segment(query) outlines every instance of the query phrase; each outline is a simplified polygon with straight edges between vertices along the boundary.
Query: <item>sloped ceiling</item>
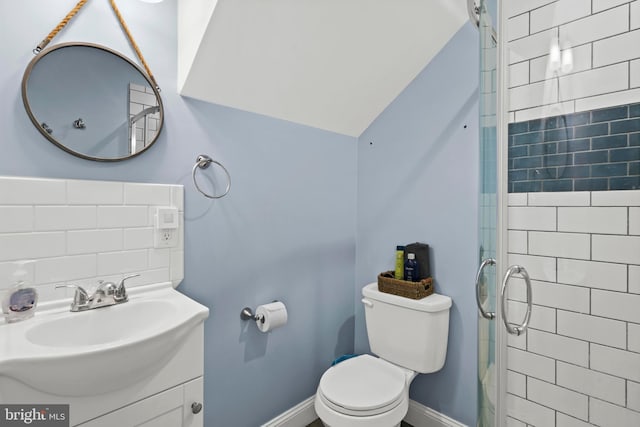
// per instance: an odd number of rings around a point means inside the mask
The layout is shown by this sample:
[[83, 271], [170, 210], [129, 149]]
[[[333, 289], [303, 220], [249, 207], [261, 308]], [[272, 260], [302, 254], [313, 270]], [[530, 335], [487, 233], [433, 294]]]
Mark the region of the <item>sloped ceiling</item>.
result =
[[178, 89], [182, 95], [355, 137], [359, 136], [370, 124], [421, 71], [468, 19], [465, 0], [217, 0], [180, 0], [178, 23]]

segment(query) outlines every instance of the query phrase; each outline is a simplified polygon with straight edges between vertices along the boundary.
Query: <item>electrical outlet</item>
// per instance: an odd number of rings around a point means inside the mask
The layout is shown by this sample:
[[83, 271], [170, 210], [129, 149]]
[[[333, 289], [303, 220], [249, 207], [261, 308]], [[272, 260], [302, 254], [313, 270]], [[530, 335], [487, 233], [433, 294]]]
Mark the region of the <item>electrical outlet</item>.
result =
[[156, 229], [154, 239], [154, 248], [168, 248], [177, 246], [178, 234], [178, 229]]

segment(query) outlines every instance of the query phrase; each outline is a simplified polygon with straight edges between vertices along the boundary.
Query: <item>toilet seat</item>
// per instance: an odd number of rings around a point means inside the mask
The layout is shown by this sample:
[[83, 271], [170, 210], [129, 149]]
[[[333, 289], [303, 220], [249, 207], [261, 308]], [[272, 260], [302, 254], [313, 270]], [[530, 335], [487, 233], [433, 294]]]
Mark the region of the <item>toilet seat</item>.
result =
[[381, 359], [368, 355], [362, 355], [337, 364], [325, 372], [320, 381], [318, 389], [320, 399], [330, 408], [342, 414], [356, 416], [370, 416], [388, 412], [400, 404], [406, 397], [406, 390], [407, 372], [403, 369]]

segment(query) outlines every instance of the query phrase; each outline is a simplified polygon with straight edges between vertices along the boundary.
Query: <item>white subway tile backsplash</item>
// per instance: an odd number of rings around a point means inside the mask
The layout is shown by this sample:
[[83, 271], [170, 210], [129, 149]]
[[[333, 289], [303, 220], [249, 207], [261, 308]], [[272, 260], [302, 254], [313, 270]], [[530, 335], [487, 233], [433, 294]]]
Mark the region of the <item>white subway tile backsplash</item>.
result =
[[584, 341], [532, 329], [527, 331], [528, 339], [528, 351], [537, 354], [585, 367], [589, 366], [589, 344]]
[[509, 86], [510, 88], [518, 86], [525, 85], [529, 83], [529, 64], [528, 60], [523, 62], [517, 63], [509, 66]]
[[0, 234], [0, 261], [14, 261], [26, 259], [52, 257], [61, 256], [65, 254], [65, 232], [43, 232], [39, 233], [14, 233]]
[[640, 294], [640, 266], [635, 266], [631, 265], [627, 268], [629, 268], [629, 292], [637, 294]]
[[624, 379], [612, 376], [570, 364], [559, 361], [557, 364], [557, 385], [591, 396], [613, 403], [620, 405], [624, 405], [626, 396], [625, 389], [626, 385]]
[[66, 186], [64, 181], [60, 180], [52, 180], [36, 178], [6, 177], [0, 177], [0, 204], [5, 205], [11, 205], [66, 204]]
[[635, 59], [637, 60], [630, 61], [630, 88], [636, 88], [640, 87], [640, 59]]
[[[573, 59], [573, 63], [571, 73], [575, 73], [588, 70], [592, 68], [592, 50], [591, 43], [571, 48], [571, 52]], [[549, 55], [548, 55], [530, 60], [530, 69], [528, 75], [532, 83], [545, 80], [548, 80], [555, 77], [554, 71], [549, 68]], [[563, 49], [562, 54], [566, 54], [567, 49]]]
[[634, 235], [640, 235], [640, 207], [629, 207], [629, 234]]
[[0, 233], [11, 232], [21, 232], [32, 231], [34, 227], [34, 214], [32, 206], [4, 206], [0, 205]]
[[[627, 324], [622, 321], [615, 320], [560, 310], [557, 311], [557, 333], [563, 335], [587, 341], [620, 348], [625, 349], [627, 341]], [[598, 298], [594, 297], [594, 301]]]
[[506, 14], [506, 16], [510, 18], [523, 13], [539, 8], [558, 0], [514, 0], [510, 1], [504, 2], [504, 6]]
[[537, 255], [581, 259], [590, 259], [590, 234], [550, 232], [537, 232], [531, 231], [528, 233], [529, 241], [529, 254]]
[[118, 251], [123, 249], [123, 234], [121, 229], [97, 229], [93, 230], [69, 231], [67, 234], [67, 253], [70, 254], [96, 253], [101, 252]]
[[572, 100], [564, 102], [558, 103], [552, 105], [548, 105], [537, 107], [523, 109], [515, 112], [515, 121], [519, 122], [526, 121], [543, 117], [553, 116], [554, 115], [569, 114], [573, 113], [577, 111], [575, 105], [576, 101]]
[[640, 295], [633, 295], [625, 293], [600, 290], [593, 289], [592, 292], [592, 299], [591, 308], [592, 314], [609, 318], [633, 322], [640, 323]]
[[593, 0], [593, 13], [601, 12], [602, 11], [629, 2], [629, 0]]
[[506, 406], [507, 414], [530, 425], [537, 426], [550, 426], [554, 425], [555, 419], [555, 412], [551, 409], [522, 398], [507, 393]]
[[558, 207], [558, 231], [607, 234], [627, 234], [627, 207]]
[[628, 323], [628, 350], [640, 353], [640, 324]]
[[590, 202], [590, 192], [550, 192], [530, 193], [528, 194], [529, 206], [550, 206], [554, 207], [563, 206], [589, 206]]
[[529, 20], [530, 15], [527, 13], [508, 19], [507, 36], [509, 41], [523, 37], [529, 35]]
[[95, 181], [73, 180], [67, 180], [67, 202], [71, 205], [121, 205], [124, 201], [124, 184], [121, 182]]
[[184, 255], [183, 251], [172, 250], [171, 255], [171, 281], [176, 285], [178, 284], [184, 275]]
[[585, 395], [533, 378], [527, 378], [527, 398], [532, 401], [536, 402], [545, 406], [584, 420], [588, 420], [588, 397]]
[[640, 89], [629, 89], [631, 90], [622, 91], [575, 100], [575, 111], [587, 111], [631, 103], [637, 102], [640, 96]]
[[640, 0], [637, 0], [630, 3], [630, 28], [631, 30], [640, 28]]
[[640, 30], [628, 32], [595, 42], [593, 44], [593, 66], [598, 67], [639, 58], [640, 54], [637, 49], [630, 49], [629, 46], [640, 46]]
[[592, 235], [592, 260], [633, 264], [640, 265], [640, 236], [625, 236], [603, 235]]
[[555, 382], [555, 362], [553, 359], [521, 350], [511, 347], [507, 348], [507, 356], [510, 370], [529, 376], [544, 380], [548, 382]]
[[507, 197], [507, 200], [508, 206], [526, 206], [527, 204], [528, 197], [527, 193], [509, 193]]
[[558, 31], [556, 28], [545, 31], [525, 37], [509, 42], [508, 48], [509, 50], [509, 64], [520, 62], [548, 54], [551, 41], [558, 37]]
[[522, 374], [509, 370], [507, 372], [507, 392], [521, 397], [526, 398], [526, 376]]
[[143, 228], [132, 228], [124, 230], [124, 249], [128, 250], [135, 249], [150, 248], [154, 246], [154, 227], [145, 227]]
[[27, 260], [23, 260], [18, 262], [0, 262], [0, 291], [14, 285], [17, 280], [23, 280], [29, 283], [35, 283], [35, 261]]
[[535, 33], [547, 29], [587, 16], [591, 15], [591, 0], [572, 0], [570, 1], [559, 1], [540, 8], [536, 9], [531, 12], [531, 33]]
[[142, 227], [150, 225], [148, 210], [149, 210], [147, 206], [98, 206], [97, 211], [97, 226], [100, 228], [123, 228]]
[[564, 76], [559, 78], [560, 90], [564, 97], [575, 98], [581, 98], [609, 93], [628, 89], [629, 69], [627, 63], [621, 63], [590, 70], [579, 73]]
[[628, 381], [627, 384], [627, 404], [626, 406], [630, 409], [640, 412], [640, 383]]
[[515, 87], [508, 90], [509, 94], [509, 104], [511, 109], [518, 110], [534, 107], [542, 106], [550, 104], [555, 104], [558, 100], [557, 84], [549, 82], [540, 82], [527, 85]]
[[508, 257], [509, 266], [515, 264], [524, 266], [532, 279], [550, 282], [556, 282], [556, 258], [514, 254], [509, 253]]
[[552, 231], [556, 231], [556, 209], [552, 207], [508, 207], [508, 230], [529, 230]]
[[590, 399], [589, 412], [590, 410], [590, 422], [598, 426], [605, 427], [640, 426], [640, 412], [637, 412], [596, 399]]
[[576, 285], [610, 290], [624, 292], [627, 290], [627, 267], [623, 264], [618, 264], [588, 261], [565, 259], [557, 259], [557, 266], [558, 282], [571, 285]]
[[582, 421], [568, 415], [564, 414], [560, 412], [556, 412], [556, 422], [555, 427], [593, 427], [593, 425], [587, 422]]
[[149, 268], [157, 268], [166, 267], [170, 266], [171, 262], [171, 248], [164, 248], [160, 249], [149, 249]]
[[102, 253], [98, 254], [98, 275], [120, 274], [132, 272], [136, 272], [148, 269], [148, 257], [147, 250], [138, 250], [136, 251], [129, 251]]
[[591, 359], [590, 364], [591, 369], [623, 378], [638, 382], [640, 381], [640, 354], [636, 353], [612, 348], [595, 344], [591, 344], [591, 351], [590, 355]]
[[[49, 258], [37, 260], [35, 270], [37, 283], [72, 283], [76, 280], [95, 277], [97, 273], [97, 263], [95, 254], [70, 256], [54, 258]], [[79, 284], [84, 287], [85, 283], [73, 283]], [[64, 296], [61, 292], [60, 297]]]
[[154, 205], [167, 206], [171, 204], [172, 194], [171, 186], [150, 184], [124, 183], [124, 193], [125, 203], [129, 205]]
[[608, 37], [628, 31], [629, 27], [629, 21], [628, 6], [625, 5], [592, 15], [564, 25], [560, 26], [560, 40], [571, 40], [574, 46], [579, 45]]
[[96, 206], [35, 206], [35, 230], [40, 231], [68, 230], [87, 229], [96, 228], [97, 219], [96, 218]]
[[184, 186], [180, 185], [175, 185], [171, 187], [171, 205], [177, 208], [180, 212], [184, 212]]
[[514, 253], [527, 254], [527, 231], [522, 231], [508, 230], [508, 245], [510, 253]]
[[[624, 207], [631, 206], [640, 206], [640, 190], [628, 190], [622, 191], [600, 191], [592, 193], [592, 206], [620, 206]], [[637, 93], [640, 98], [640, 90]]]

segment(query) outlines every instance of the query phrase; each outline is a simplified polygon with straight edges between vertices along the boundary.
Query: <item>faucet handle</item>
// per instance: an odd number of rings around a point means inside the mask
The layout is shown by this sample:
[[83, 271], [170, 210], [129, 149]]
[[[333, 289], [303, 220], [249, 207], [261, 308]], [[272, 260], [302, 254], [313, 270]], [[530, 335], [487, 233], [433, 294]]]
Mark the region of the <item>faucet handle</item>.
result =
[[116, 300], [121, 301], [126, 301], [128, 298], [125, 285], [125, 281], [132, 278], [141, 276], [139, 275], [141, 274], [134, 274], [126, 276], [119, 282], [119, 283], [116, 288], [114, 296]]
[[56, 289], [63, 288], [75, 288], [74, 300], [71, 307], [71, 311], [78, 311], [79, 307], [87, 306], [89, 301], [89, 296], [85, 289], [81, 286], [72, 284], [62, 284], [54, 286]]

